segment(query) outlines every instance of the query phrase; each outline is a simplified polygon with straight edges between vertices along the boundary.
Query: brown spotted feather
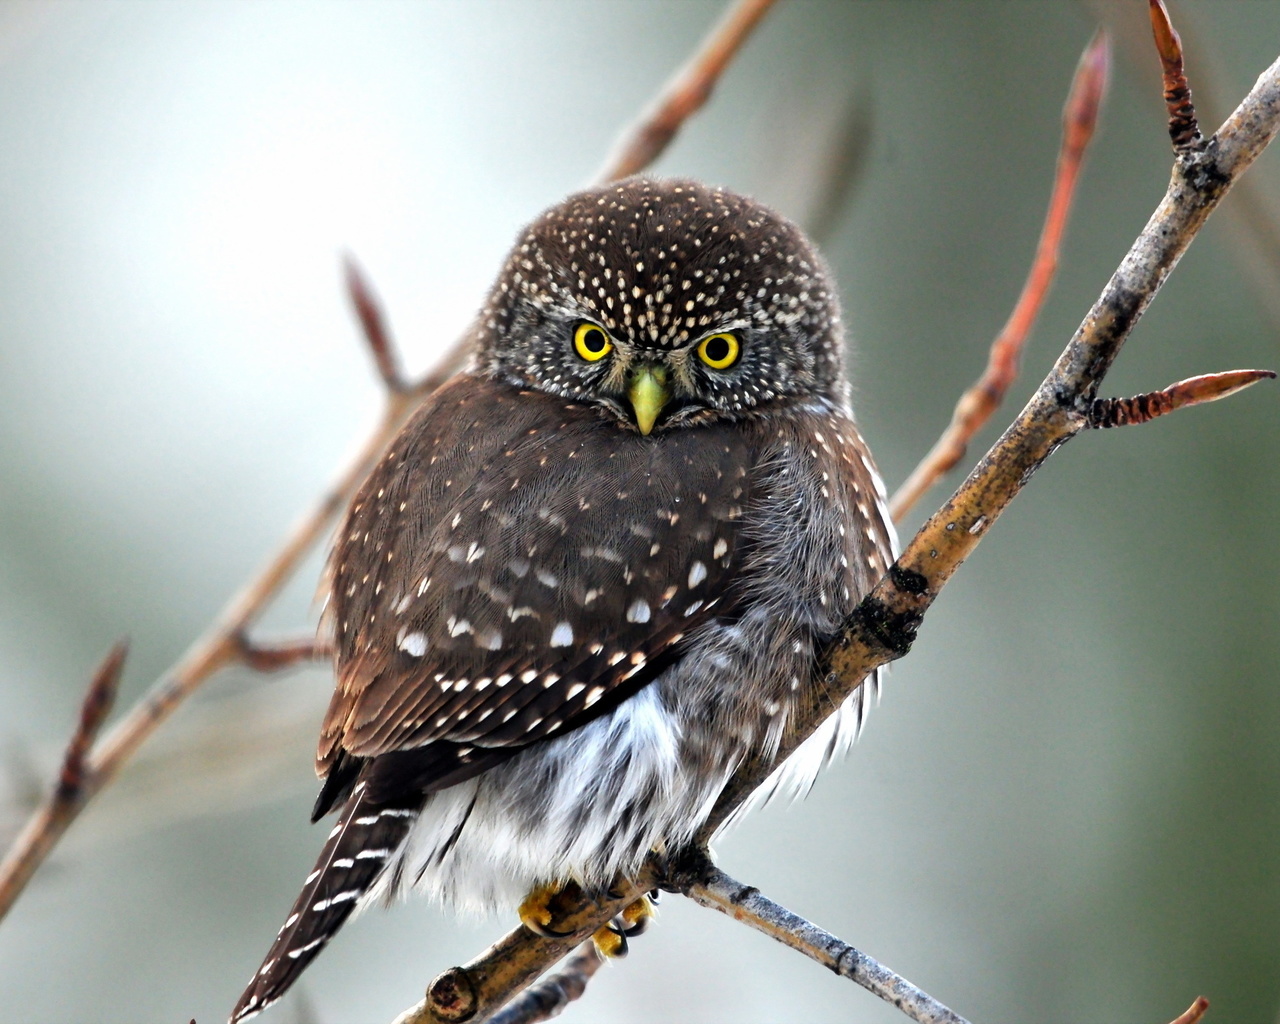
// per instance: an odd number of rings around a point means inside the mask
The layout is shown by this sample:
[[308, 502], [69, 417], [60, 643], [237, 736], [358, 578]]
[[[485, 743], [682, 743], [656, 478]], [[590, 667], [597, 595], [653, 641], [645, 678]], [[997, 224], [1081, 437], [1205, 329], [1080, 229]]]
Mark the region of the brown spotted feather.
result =
[[[797, 707], [824, 693], [819, 654], [892, 557], [893, 536], [878, 478], [849, 413], [840, 312], [824, 262], [795, 226], [747, 197], [693, 182], [633, 179], [569, 196], [521, 232], [477, 319], [474, 367], [426, 400], [363, 485], [341, 526], [329, 567], [328, 625], [335, 639], [337, 683], [317, 748], [317, 769], [325, 781], [313, 814], [339, 808], [338, 821], [275, 943], [232, 1015], [237, 1024], [277, 1000], [354, 909], [412, 886], [449, 905], [476, 908], [516, 905], [533, 887], [572, 879], [597, 890], [639, 867], [652, 849], [676, 850], [693, 841], [736, 773], [749, 764], [774, 773], [756, 795], [802, 792], [856, 731], [876, 680], [847, 699], [785, 760], [778, 757]], [[580, 329], [596, 339], [589, 353], [575, 346]], [[661, 400], [641, 418], [644, 393]]]
[[[729, 613], [750, 455], [725, 427], [710, 427], [654, 439], [619, 431], [601, 451], [599, 413], [581, 404], [466, 376], [440, 392], [381, 463], [356, 500], [334, 554], [332, 611], [337, 631], [339, 684], [323, 728], [318, 762], [324, 772], [340, 749], [362, 758], [445, 740], [486, 747], [524, 745], [554, 732], [642, 674], [710, 616]], [[467, 423], [478, 401], [490, 418]]]

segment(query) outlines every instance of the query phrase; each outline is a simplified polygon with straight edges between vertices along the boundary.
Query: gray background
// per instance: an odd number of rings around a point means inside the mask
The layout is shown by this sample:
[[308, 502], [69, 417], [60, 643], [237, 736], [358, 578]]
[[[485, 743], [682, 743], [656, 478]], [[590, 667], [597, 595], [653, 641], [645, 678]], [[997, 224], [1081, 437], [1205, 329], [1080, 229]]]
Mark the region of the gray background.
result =
[[[132, 702], [263, 560], [378, 414], [379, 393], [339, 289], [338, 254], [348, 247], [369, 267], [413, 371], [422, 371], [467, 322], [520, 223], [592, 175], [612, 138], [702, 35], [719, 4], [544, 2], [465, 4], [4, 4], [0, 19], [0, 832], [10, 835], [33, 788], [46, 785], [92, 665], [121, 633], [134, 641], [121, 701]], [[855, 749], [803, 805], [756, 815], [718, 847], [724, 867], [887, 962], [974, 1021], [1167, 1021], [1203, 992], [1217, 1021], [1274, 1021], [1280, 1005], [1280, 691], [1276, 684], [1280, 391], [1269, 385], [1143, 428], [1080, 438], [1053, 458], [946, 590]], [[1041, 3], [783, 3], [660, 167], [750, 191], [802, 221], [835, 132], [854, 108], [866, 137], [861, 177], [822, 233], [848, 309], [858, 416], [892, 487], [935, 438], [1017, 295], [1047, 198], [1067, 82], [1100, 14], [1141, 18], [1146, 4]], [[235, 671], [214, 679], [75, 828], [0, 929], [0, 1017], [7, 1021], [220, 1021], [266, 947], [323, 837], [308, 825], [313, 737], [331, 683], [319, 670], [263, 679]], [[657, 928], [597, 981], [566, 1021], [899, 1021], [872, 997], [732, 922], [669, 897]], [[1159, 199], [1170, 165], [1156, 62], [1140, 33], [1132, 57], [1124, 41], [1056, 285], [1001, 423], [1026, 399]], [[1130, 394], [1211, 369], [1278, 365], [1276, 263], [1226, 211], [1206, 229], [1138, 330], [1107, 385]], [[456, 922], [420, 900], [350, 923], [273, 1021], [388, 1021], [437, 971], [478, 951], [512, 919]], [[1280, 50], [1280, 3], [1177, 2], [1197, 96], [1236, 100]], [[309, 628], [317, 558], [268, 618], [274, 629]], [[1256, 199], [1274, 215], [1279, 165], [1270, 153], [1253, 172]]]

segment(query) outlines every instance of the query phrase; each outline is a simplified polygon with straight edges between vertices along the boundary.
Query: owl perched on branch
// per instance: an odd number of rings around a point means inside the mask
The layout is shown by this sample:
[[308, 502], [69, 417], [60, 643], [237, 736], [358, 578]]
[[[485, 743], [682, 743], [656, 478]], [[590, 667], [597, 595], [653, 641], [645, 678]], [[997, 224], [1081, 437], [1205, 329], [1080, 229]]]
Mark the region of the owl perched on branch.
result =
[[[545, 897], [568, 882], [599, 893], [655, 851], [670, 857], [689, 847], [739, 766], [775, 756], [793, 707], [824, 685], [819, 653], [892, 559], [893, 534], [875, 467], [850, 415], [837, 297], [823, 262], [797, 228], [752, 199], [689, 181], [636, 178], [575, 194], [539, 217], [518, 239], [478, 319], [473, 365], [429, 397], [386, 452], [352, 503], [338, 534], [330, 566], [328, 615], [335, 637], [337, 684], [321, 733], [316, 767], [324, 780], [312, 820], [337, 809], [337, 821], [270, 951], [231, 1016], [238, 1023], [278, 1000], [354, 909], [412, 886], [460, 907], [518, 906], [530, 928], [549, 927]], [[874, 677], [776, 769], [757, 795], [801, 791], [857, 731]], [[624, 931], [645, 916], [641, 903], [597, 943], [616, 953]]]

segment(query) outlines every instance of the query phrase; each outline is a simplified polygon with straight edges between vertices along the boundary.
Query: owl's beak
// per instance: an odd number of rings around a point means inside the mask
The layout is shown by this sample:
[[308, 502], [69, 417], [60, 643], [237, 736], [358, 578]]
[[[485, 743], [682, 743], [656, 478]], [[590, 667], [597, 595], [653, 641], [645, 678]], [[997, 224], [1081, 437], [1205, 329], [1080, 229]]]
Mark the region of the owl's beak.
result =
[[633, 407], [640, 432], [646, 436], [650, 433], [658, 416], [671, 397], [671, 392], [668, 386], [668, 371], [666, 367], [649, 364], [642, 364], [631, 371], [627, 386], [627, 396]]

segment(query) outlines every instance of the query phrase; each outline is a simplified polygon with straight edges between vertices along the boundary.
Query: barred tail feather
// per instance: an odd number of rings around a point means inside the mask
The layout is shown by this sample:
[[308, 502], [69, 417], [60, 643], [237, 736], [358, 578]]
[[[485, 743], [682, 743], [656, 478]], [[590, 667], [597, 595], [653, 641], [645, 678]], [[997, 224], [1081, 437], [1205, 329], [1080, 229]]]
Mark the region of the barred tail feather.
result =
[[417, 803], [374, 801], [367, 793], [365, 781], [358, 782], [344, 805], [315, 865], [263, 962], [239, 1000], [230, 1018], [230, 1024], [239, 1024], [279, 1000], [350, 915], [363, 895], [374, 885], [404, 840], [421, 810], [422, 795], [416, 795]]

